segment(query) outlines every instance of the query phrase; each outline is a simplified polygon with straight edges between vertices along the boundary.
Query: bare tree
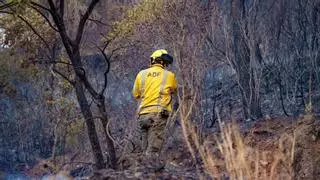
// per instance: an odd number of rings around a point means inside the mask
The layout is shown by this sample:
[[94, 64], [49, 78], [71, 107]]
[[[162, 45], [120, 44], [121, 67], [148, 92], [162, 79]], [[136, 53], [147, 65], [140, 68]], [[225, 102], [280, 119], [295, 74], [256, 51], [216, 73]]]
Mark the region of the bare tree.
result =
[[[81, 111], [86, 123], [90, 142], [96, 165], [98, 169], [104, 168], [105, 166], [104, 160], [95, 125], [94, 119], [99, 118], [104, 128], [104, 132], [107, 143], [108, 153], [111, 167], [116, 168], [116, 155], [113, 141], [109, 132], [109, 123], [108, 114], [106, 111], [105, 98], [104, 94], [107, 86], [107, 78], [110, 68], [110, 64], [109, 57], [105, 53], [108, 43], [101, 48], [99, 50], [105, 59], [107, 66], [104, 75], [104, 86], [99, 90], [94, 88], [88, 79], [81, 55], [81, 43], [83, 38], [87, 23], [93, 11], [99, 2], [99, 0], [92, 0], [88, 5], [84, 12], [81, 12], [79, 20], [75, 27], [67, 25], [65, 13], [69, 10], [65, 8], [67, 3], [63, 0], [56, 1], [48, 0], [41, 3], [34, 1], [25, 2], [24, 6], [32, 9], [39, 13], [43, 17], [53, 30], [55, 30], [59, 35], [71, 63], [64, 63], [73, 68], [72, 74], [66, 74], [54, 66], [58, 63], [52, 56], [48, 56], [53, 64], [54, 64], [53, 71], [58, 74], [70, 83], [74, 87]], [[14, 8], [16, 6], [21, 6], [21, 2], [17, 1], [13, 1], [9, 3], [2, 1], [2, 8], [4, 13], [11, 14], [17, 14]], [[92, 113], [86, 92], [88, 92], [96, 104], [99, 109], [99, 115], [96, 117]], [[28, 24], [35, 34], [39, 36], [42, 39], [49, 49], [48, 43], [41, 36], [37, 31], [37, 29], [21, 15], [18, 15], [22, 21]]]

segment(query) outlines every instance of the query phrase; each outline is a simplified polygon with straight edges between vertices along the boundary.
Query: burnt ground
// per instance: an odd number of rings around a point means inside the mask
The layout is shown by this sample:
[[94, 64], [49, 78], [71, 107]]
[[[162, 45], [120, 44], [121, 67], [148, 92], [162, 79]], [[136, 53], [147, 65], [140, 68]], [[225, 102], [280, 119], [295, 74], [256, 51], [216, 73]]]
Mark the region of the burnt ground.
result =
[[277, 151], [288, 151], [292, 150], [292, 143], [294, 139], [294, 150], [292, 156], [293, 160], [291, 164], [293, 170], [292, 175], [292, 179], [319, 179], [320, 175], [320, 119], [310, 115], [306, 115], [298, 118], [299, 119], [287, 118], [277, 118], [269, 119], [258, 122], [245, 132], [245, 139], [248, 145], [260, 150], [268, 152], [273, 153]]
[[[256, 150], [271, 154], [281, 153], [280, 154], [289, 154], [289, 164], [284, 164], [287, 162], [282, 162], [283, 166], [279, 166], [277, 171], [289, 174], [290, 178], [286, 177], [280, 179], [318, 179], [320, 176], [320, 120], [313, 116], [307, 115], [298, 118], [280, 117], [264, 119], [250, 123], [244, 122], [240, 124], [241, 130], [245, 144], [249, 147]], [[106, 169], [98, 171], [90, 171], [78, 179], [213, 179], [209, 172], [205, 169], [203, 164], [199, 155], [197, 153], [195, 159], [193, 159], [181, 135], [181, 130], [176, 130], [173, 134], [168, 137], [168, 142], [163, 153], [165, 158], [164, 162], [159, 164], [153, 158], [149, 158], [137, 153], [126, 154], [119, 162], [119, 170]], [[222, 160], [218, 166], [220, 179], [228, 179], [228, 174]], [[265, 166], [272, 168], [275, 158], [267, 158], [260, 162]], [[215, 132], [204, 136], [208, 138], [217, 136], [220, 132]], [[282, 170], [284, 166], [291, 168], [291, 170], [286, 169]]]

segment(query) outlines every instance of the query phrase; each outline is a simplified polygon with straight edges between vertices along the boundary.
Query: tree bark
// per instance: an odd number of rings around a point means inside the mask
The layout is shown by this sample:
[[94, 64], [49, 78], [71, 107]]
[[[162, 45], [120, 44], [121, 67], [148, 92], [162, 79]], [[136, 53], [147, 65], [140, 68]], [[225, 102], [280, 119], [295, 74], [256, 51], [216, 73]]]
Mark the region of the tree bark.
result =
[[113, 140], [112, 139], [110, 133], [109, 135], [110, 129], [108, 125], [109, 123], [108, 115], [106, 111], [105, 103], [105, 99], [103, 95], [100, 96], [102, 97], [98, 99], [98, 105], [99, 111], [102, 117], [100, 119], [103, 126], [105, 136], [107, 144], [107, 149], [110, 160], [110, 164], [111, 168], [116, 169], [117, 164], [116, 155], [114, 144]]
[[81, 80], [77, 76], [75, 86], [76, 94], [80, 108], [85, 120], [87, 128], [89, 138], [94, 157], [94, 160], [96, 164], [96, 169], [101, 169], [105, 167], [103, 156], [100, 145], [95, 125], [92, 113], [86, 97], [85, 94], [84, 89], [82, 85]]
[[[80, 51], [80, 46], [86, 22], [94, 8], [99, 1], [100, 0], [92, 0], [87, 9], [85, 13], [81, 18], [77, 29], [75, 38], [71, 39], [67, 33], [66, 27], [65, 27], [63, 15], [64, 9], [64, 1], [61, 1], [60, 5], [60, 9], [57, 8], [52, 0], [47, 0], [50, 7], [49, 11], [52, 16], [55, 25], [56, 25], [62, 41], [70, 60], [74, 70], [75, 74], [75, 82], [74, 86], [80, 107], [87, 126], [88, 134], [97, 169], [101, 169], [105, 167], [104, 159], [103, 156], [95, 125], [94, 120], [91, 109], [85, 94], [87, 89], [94, 99], [98, 98], [97, 97], [97, 92], [93, 89], [88, 80], [85, 73], [86, 73], [83, 67]], [[115, 153], [113, 143], [109, 143], [108, 138], [107, 140], [109, 149], [113, 149], [112, 153], [109, 152], [109, 155], [113, 154], [115, 158]], [[104, 104], [104, 98], [103, 95], [101, 100]]]

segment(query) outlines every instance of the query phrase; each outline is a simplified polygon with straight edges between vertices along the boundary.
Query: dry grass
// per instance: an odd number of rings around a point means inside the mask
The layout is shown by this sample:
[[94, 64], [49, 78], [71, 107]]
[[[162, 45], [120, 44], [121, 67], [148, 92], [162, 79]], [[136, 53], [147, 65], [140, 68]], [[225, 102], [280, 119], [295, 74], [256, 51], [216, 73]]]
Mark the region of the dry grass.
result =
[[[282, 136], [279, 140], [278, 148], [271, 151], [262, 151], [249, 146], [244, 143], [244, 140], [237, 125], [233, 123], [224, 125], [224, 124], [220, 122], [220, 126], [221, 130], [220, 137], [218, 137], [216, 143], [221, 154], [221, 157], [214, 156], [213, 154], [207, 154], [207, 158], [213, 161], [220, 158], [224, 160], [225, 169], [228, 175], [232, 179], [269, 179], [291, 179], [292, 175], [292, 166], [294, 150], [294, 145], [295, 139], [288, 136]], [[286, 148], [291, 147], [288, 149]]]
[[214, 179], [224, 179], [225, 176], [235, 180], [247, 180], [260, 179], [264, 180], [277, 179], [293, 179], [293, 167], [295, 148], [295, 135], [292, 136], [287, 134], [282, 135], [279, 139], [277, 146], [277, 148], [269, 150], [260, 150], [255, 147], [251, 147], [245, 143], [244, 139], [237, 124], [233, 123], [224, 124], [219, 118], [220, 133], [218, 133], [212, 138], [205, 139], [201, 144], [200, 137], [196, 130], [196, 126], [189, 121], [190, 113], [194, 104], [194, 99], [189, 105], [189, 107], [183, 107], [183, 110], [180, 109], [180, 115], [184, 139], [191, 154], [194, 160], [196, 160], [196, 154], [199, 154], [207, 173]]

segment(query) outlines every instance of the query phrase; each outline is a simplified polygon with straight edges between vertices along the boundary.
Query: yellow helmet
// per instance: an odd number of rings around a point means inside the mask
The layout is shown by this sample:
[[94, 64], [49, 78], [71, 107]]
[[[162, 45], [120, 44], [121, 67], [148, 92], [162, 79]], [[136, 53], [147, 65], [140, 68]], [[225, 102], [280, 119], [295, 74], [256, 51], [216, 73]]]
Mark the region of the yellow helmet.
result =
[[173, 57], [168, 54], [167, 50], [161, 49], [154, 51], [150, 57], [151, 57], [151, 63], [156, 63], [157, 61], [155, 60], [160, 59], [163, 63], [168, 64], [172, 64], [173, 60]]

